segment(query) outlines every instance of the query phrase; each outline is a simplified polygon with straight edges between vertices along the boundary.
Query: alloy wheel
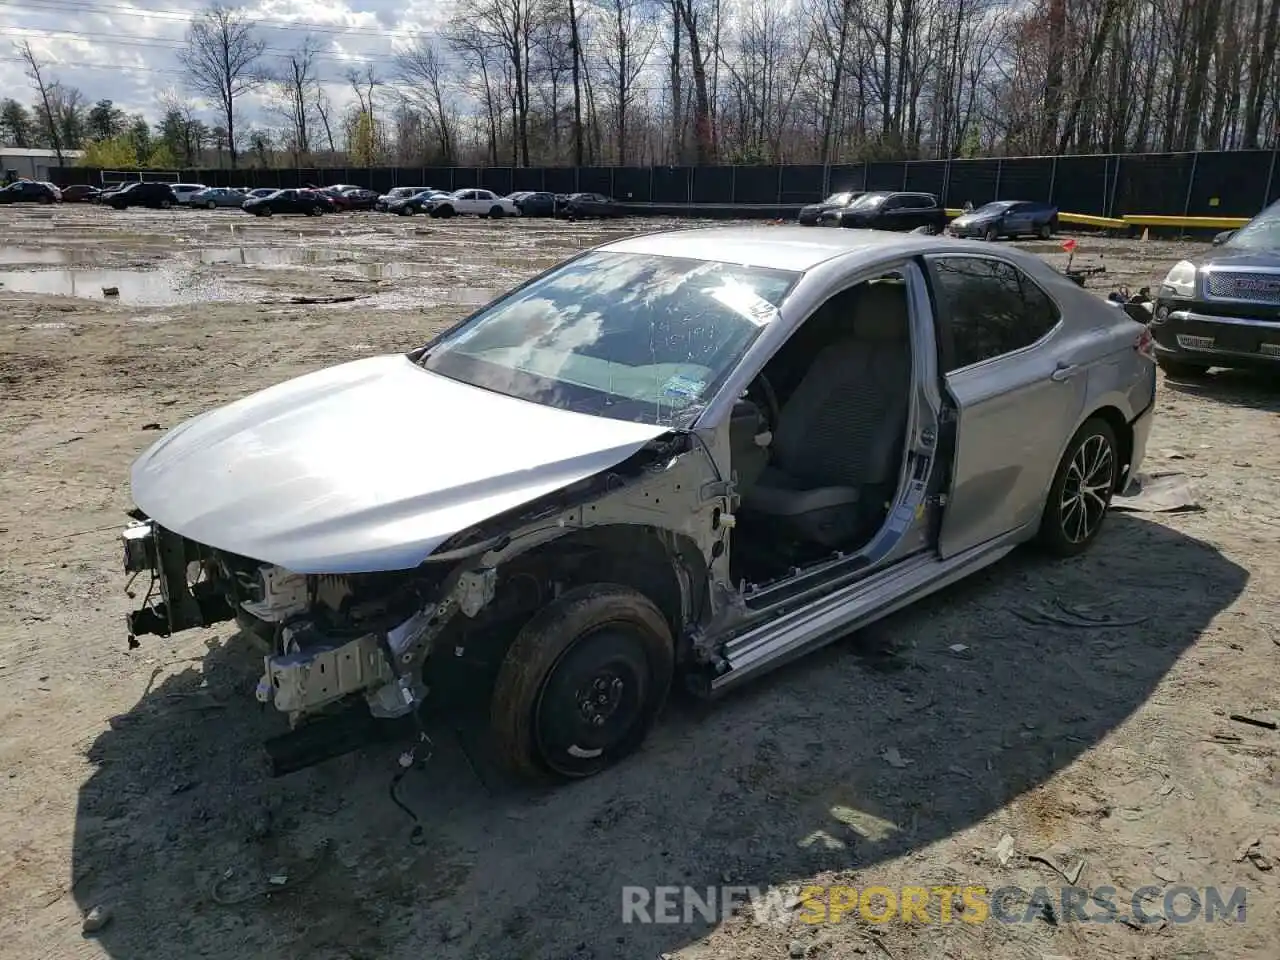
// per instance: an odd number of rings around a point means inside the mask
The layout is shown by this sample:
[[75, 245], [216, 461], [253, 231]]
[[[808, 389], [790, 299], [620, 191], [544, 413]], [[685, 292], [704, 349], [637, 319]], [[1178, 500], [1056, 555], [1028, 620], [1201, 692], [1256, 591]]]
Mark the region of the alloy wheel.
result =
[[1112, 445], [1105, 436], [1094, 434], [1086, 439], [1077, 451], [1068, 468], [1059, 510], [1063, 535], [1070, 543], [1077, 544], [1088, 540], [1097, 529], [1108, 508], [1110, 490], [1114, 488], [1116, 464]]

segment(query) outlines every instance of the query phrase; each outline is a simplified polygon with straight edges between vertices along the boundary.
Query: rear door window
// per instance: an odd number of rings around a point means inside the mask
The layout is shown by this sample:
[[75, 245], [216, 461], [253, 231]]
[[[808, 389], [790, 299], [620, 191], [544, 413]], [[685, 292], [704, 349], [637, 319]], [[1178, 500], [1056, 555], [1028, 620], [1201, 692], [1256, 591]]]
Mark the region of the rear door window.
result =
[[944, 372], [950, 372], [1023, 349], [1037, 342], [1056, 326], [1060, 316], [1056, 305], [1033, 280], [1011, 263], [993, 258], [968, 256], [964, 257], [937, 257], [931, 263], [931, 275], [935, 296], [947, 330], [943, 338]]

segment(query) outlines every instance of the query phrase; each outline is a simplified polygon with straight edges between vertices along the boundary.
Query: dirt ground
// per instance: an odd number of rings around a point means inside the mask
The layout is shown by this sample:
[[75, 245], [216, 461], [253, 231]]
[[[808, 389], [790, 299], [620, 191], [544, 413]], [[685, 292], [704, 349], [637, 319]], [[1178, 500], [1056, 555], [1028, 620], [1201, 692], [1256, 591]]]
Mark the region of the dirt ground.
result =
[[[1114, 514], [1095, 549], [1078, 561], [1052, 564], [1021, 551], [989, 571], [713, 706], [674, 704], [640, 755], [593, 781], [547, 792], [520, 790], [497, 778], [464, 732], [436, 729], [431, 763], [404, 779], [399, 796], [424, 825], [420, 844], [389, 790], [398, 748], [373, 748], [280, 780], [266, 778], [259, 743], [283, 722], [251, 698], [261, 663], [228, 627], [126, 647], [118, 529], [126, 518], [129, 463], [165, 429], [211, 406], [328, 363], [411, 346], [497, 291], [603, 238], [659, 227], [657, 223], [442, 222], [364, 214], [254, 221], [236, 212], [127, 212], [0, 209], [0, 938], [0, 957], [524, 960], [843, 958], [1017, 960], [1051, 958], [1268, 958], [1280, 942], [1280, 732], [1231, 720], [1231, 713], [1280, 721], [1280, 394], [1273, 380], [1219, 372], [1199, 385], [1162, 382], [1146, 470], [1189, 475], [1202, 510], [1148, 515]], [[803, 885], [1045, 887], [1055, 898], [1065, 875], [1083, 888], [1116, 887], [1121, 915], [1138, 887], [1246, 889], [1244, 922], [1082, 923], [1032, 902], [1024, 922], [872, 923], [854, 911], [841, 924], [806, 924], [795, 894]], [[720, 922], [622, 923], [622, 887], [727, 885], [779, 890], [786, 908], [766, 924], [749, 908]], [[1105, 285], [1153, 283], [1191, 244], [1084, 239], [1076, 260], [1107, 263]], [[109, 922], [86, 937], [81, 917], [98, 905]], [[290, 297], [358, 297], [343, 303], [292, 303]], [[1056, 242], [1039, 246], [1052, 261], [1065, 259]], [[1028, 856], [1047, 851], [1064, 873]]]

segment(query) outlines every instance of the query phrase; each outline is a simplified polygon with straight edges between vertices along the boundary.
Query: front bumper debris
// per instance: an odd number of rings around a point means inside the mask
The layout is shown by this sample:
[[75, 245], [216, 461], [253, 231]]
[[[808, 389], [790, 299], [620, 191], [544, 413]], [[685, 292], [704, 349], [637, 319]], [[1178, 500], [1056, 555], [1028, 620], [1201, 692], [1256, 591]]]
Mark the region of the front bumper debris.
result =
[[126, 627], [130, 649], [138, 646], [137, 637], [147, 635], [166, 637], [183, 630], [207, 626], [233, 618], [234, 614], [225, 597], [212, 581], [198, 579], [193, 584], [188, 576], [191, 565], [200, 561], [201, 557], [184, 538], [165, 530], [148, 518], [132, 522], [121, 532], [124, 569], [132, 581], [143, 574], [149, 575], [150, 581], [140, 608], [126, 614]]

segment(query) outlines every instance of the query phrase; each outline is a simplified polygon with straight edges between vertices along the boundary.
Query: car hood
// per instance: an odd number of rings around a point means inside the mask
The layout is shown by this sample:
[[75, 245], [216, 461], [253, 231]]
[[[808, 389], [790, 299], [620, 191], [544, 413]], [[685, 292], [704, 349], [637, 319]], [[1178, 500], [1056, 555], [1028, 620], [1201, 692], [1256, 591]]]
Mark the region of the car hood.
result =
[[136, 505], [161, 526], [199, 543], [303, 573], [347, 573], [407, 569], [419, 564], [444, 541], [469, 527], [622, 462], [667, 428], [575, 413], [508, 397], [429, 373], [402, 354], [358, 360], [296, 378], [201, 415], [175, 428], [134, 462], [130, 479]]
[[1201, 256], [1191, 258], [1197, 267], [1232, 268], [1247, 270], [1272, 271], [1280, 271], [1280, 250], [1271, 251], [1265, 250], [1245, 250], [1222, 245]]
[[979, 215], [971, 213], [969, 214], [963, 214], [951, 221], [953, 226], [964, 227], [977, 225], [998, 219], [999, 214], [985, 214]]

